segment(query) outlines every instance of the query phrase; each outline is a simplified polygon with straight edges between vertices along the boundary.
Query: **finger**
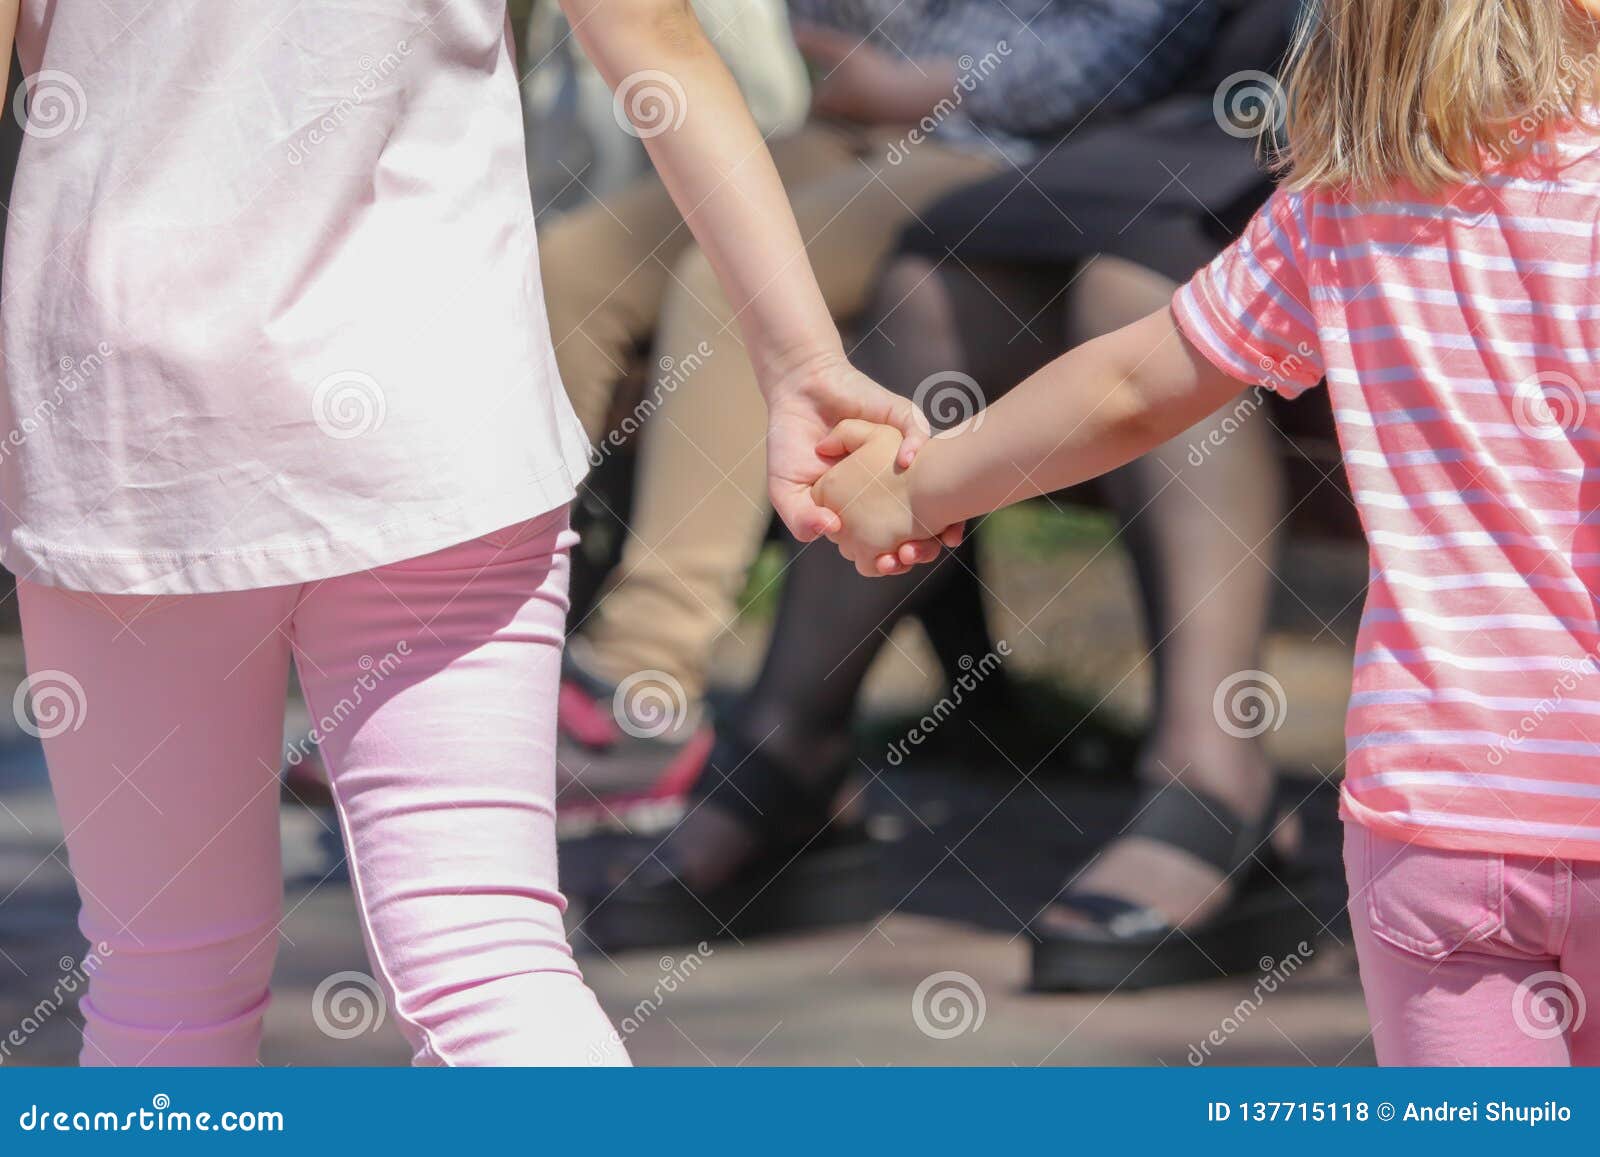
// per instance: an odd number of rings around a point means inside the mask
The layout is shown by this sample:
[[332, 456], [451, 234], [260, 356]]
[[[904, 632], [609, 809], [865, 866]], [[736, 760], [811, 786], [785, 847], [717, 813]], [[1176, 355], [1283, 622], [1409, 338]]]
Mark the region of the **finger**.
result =
[[820, 505], [813, 499], [809, 488], [802, 485], [787, 486], [773, 490], [770, 495], [775, 510], [793, 536], [802, 543], [810, 542], [822, 535], [836, 531], [843, 525], [835, 513]]
[[841, 420], [816, 446], [816, 453], [820, 456], [832, 458], [842, 457], [857, 450], [874, 434], [878, 427], [874, 422], [857, 418]]
[[898, 551], [898, 560], [907, 567], [925, 564], [934, 561], [940, 554], [942, 547], [939, 539], [926, 539], [902, 544]]
[[964, 538], [966, 523], [962, 522], [947, 528], [939, 535], [939, 539], [948, 548], [953, 550], [960, 545]]
[[826, 478], [810, 485], [809, 496], [815, 506], [833, 517], [831, 522], [820, 531], [825, 535], [830, 535], [840, 528], [841, 523], [836, 510], [837, 503], [830, 500]]
[[897, 555], [892, 553], [878, 554], [875, 559], [876, 572], [880, 575], [889, 575], [897, 573], [903, 569]]
[[909, 467], [922, 447], [930, 438], [931, 430], [926, 417], [918, 406], [909, 399], [897, 397], [885, 421], [902, 432], [902, 441], [896, 460], [896, 465], [903, 469]]

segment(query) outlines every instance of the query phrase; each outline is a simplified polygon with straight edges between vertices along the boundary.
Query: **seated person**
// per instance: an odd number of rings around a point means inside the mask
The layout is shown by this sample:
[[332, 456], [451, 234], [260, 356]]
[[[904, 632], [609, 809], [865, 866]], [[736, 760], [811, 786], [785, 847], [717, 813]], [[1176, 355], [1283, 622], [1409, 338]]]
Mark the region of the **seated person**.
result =
[[[764, 487], [761, 402], [723, 294], [662, 185], [653, 175], [623, 192], [565, 214], [543, 233], [540, 252], [560, 373], [581, 421], [603, 455], [615, 445], [606, 418], [637, 347], [655, 335], [649, 365], [661, 369], [644, 400], [631, 531], [611, 587], [571, 640], [562, 705], [566, 810], [591, 805], [626, 822], [629, 802], [679, 798], [704, 764], [710, 741], [701, 706], [713, 642], [736, 617], [736, 598], [770, 521]], [[829, 307], [838, 318], [854, 317], [866, 303], [876, 270], [904, 226], [944, 192], [1034, 160], [1088, 116], [1126, 112], [1168, 91], [1210, 44], [1220, 0], [1023, 0], [1006, 5], [980, 0], [793, 0], [796, 40], [817, 69], [812, 121], [772, 145]], [[617, 688], [643, 677], [683, 704], [666, 730], [616, 719]]]
[[[1210, 425], [1182, 434], [1103, 479], [1103, 494], [1119, 515], [1140, 582], [1155, 678], [1154, 713], [1135, 771], [1151, 801], [1035, 922], [1035, 987], [1104, 987], [1177, 982], [1216, 974], [1217, 965], [1257, 968], [1259, 935], [1304, 934], [1305, 906], [1271, 880], [1250, 878], [1173, 833], [1227, 816], [1234, 829], [1260, 835], [1272, 827], [1275, 774], [1256, 736], [1219, 726], [1213, 696], [1236, 673], [1258, 669], [1278, 528], [1284, 517], [1282, 469], [1269, 420], [1244, 421], [1197, 466], [1189, 447]], [[854, 360], [888, 387], [937, 405], [938, 392], [918, 388], [956, 372], [978, 382], [990, 401], [1059, 354], [1164, 307], [1182, 279], [1212, 258], [1271, 192], [1256, 159], [1257, 140], [1214, 120], [1215, 95], [1230, 76], [1274, 67], [1287, 42], [1293, 2], [1254, 0], [1230, 19], [1209, 58], [1174, 95], [1112, 124], [1076, 135], [1039, 164], [1022, 187], [1012, 175], [990, 178], [937, 202], [905, 237], [877, 280]], [[645, 926], [692, 939], [715, 932], [763, 882], [759, 875], [813, 844], [855, 756], [850, 727], [860, 686], [896, 621], [951, 595], [977, 564], [968, 546], [924, 571], [868, 582], [834, 552], [802, 549], [788, 567], [772, 642], [756, 683], [734, 717], [721, 720], [709, 769], [692, 790], [697, 805], [657, 852], [589, 917], [586, 929], [607, 944], [637, 944]], [[1227, 941], [1200, 952], [1188, 936], [1163, 936], [1170, 924]]]

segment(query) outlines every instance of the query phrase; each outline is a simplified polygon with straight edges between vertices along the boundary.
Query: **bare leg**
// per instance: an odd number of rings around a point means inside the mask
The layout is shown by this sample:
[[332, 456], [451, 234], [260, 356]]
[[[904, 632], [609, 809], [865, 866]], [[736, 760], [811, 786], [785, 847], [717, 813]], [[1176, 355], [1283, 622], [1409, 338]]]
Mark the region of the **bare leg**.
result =
[[[1260, 668], [1260, 646], [1271, 589], [1277, 527], [1283, 516], [1283, 483], [1272, 430], [1262, 416], [1232, 432], [1225, 444], [1196, 467], [1188, 447], [1214, 424], [1210, 419], [1103, 480], [1137, 567], [1155, 676], [1153, 723], [1137, 769], [1145, 783], [1206, 791], [1248, 818], [1268, 807], [1273, 785], [1272, 770], [1256, 739], [1234, 737], [1219, 724], [1213, 708], [1216, 689], [1234, 673]], [[1076, 889], [1107, 893], [1156, 908], [1175, 923], [1200, 921], [1231, 895], [1215, 869], [1168, 845], [1133, 837], [1113, 841], [1073, 885]], [[1176, 286], [1164, 277], [1122, 260], [1099, 258], [1081, 274], [1067, 307], [1069, 339], [1075, 344], [1113, 330], [1168, 305]], [[1050, 919], [1072, 919], [1072, 914], [1054, 908]]]

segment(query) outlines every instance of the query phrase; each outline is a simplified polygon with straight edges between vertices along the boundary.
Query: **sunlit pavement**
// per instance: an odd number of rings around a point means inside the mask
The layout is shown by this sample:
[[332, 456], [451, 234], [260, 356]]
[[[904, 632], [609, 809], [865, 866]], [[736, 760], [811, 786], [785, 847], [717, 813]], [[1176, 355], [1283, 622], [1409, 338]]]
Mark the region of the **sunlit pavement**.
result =
[[[641, 1064], [1190, 1064], [1197, 1056], [1210, 1063], [1369, 1064], [1366, 1021], [1344, 930], [1336, 926], [1298, 970], [1263, 997], [1258, 975], [1150, 992], [1043, 996], [1025, 992], [1026, 944], [1015, 932], [1034, 872], [1004, 867], [1002, 841], [975, 838], [931, 876], [923, 864], [939, 845], [937, 833], [905, 844], [885, 889], [900, 910], [880, 921], [757, 941], [586, 958], [586, 973]], [[38, 1019], [36, 1008], [84, 951], [73, 923], [74, 903], [36, 748], [15, 742], [0, 765], [6, 836], [0, 866], [9, 896], [0, 908], [0, 1027], [24, 1026], [27, 1040], [3, 1058], [6, 1064], [70, 1064], [80, 1036], [70, 1009]], [[337, 1022], [317, 987], [337, 972], [367, 969], [337, 843], [321, 825], [328, 818], [291, 806], [284, 813], [288, 915], [284, 923], [264, 1060], [272, 1065], [404, 1064], [407, 1050], [387, 1014], [377, 1026], [346, 1037], [353, 1022]], [[940, 828], [957, 829], [968, 809], [1004, 789], [970, 785]], [[1093, 815], [1092, 801], [1057, 791], [1065, 806]], [[896, 789], [923, 801], [909, 771]], [[1026, 847], [1012, 846], [1017, 861], [1031, 860]], [[959, 920], [926, 914], [943, 910], [963, 913]], [[995, 832], [1015, 831], [1008, 816]]]
[[[1092, 846], [1087, 833], [1114, 828], [1130, 797], [1126, 782], [1114, 776], [1052, 771], [1022, 780], [1029, 768], [960, 766], [949, 758], [909, 760], [870, 788], [881, 831], [901, 837], [885, 846], [882, 920], [763, 940], [583, 958], [585, 971], [639, 1063], [703, 1065], [1371, 1064], [1371, 1047], [1347, 932], [1339, 919], [1337, 835], [1332, 782], [1339, 758], [1339, 715], [1348, 673], [1349, 623], [1329, 616], [1275, 636], [1265, 664], [1287, 685], [1288, 709], [1268, 748], [1296, 774], [1280, 795], [1306, 821], [1310, 850], [1330, 894], [1306, 897], [1330, 928], [1286, 979], [1279, 961], [1262, 961], [1263, 972], [1156, 991], [1041, 996], [1026, 991], [1027, 946], [1019, 930]], [[75, 905], [38, 745], [0, 714], [0, 1066], [72, 1064], [81, 1036], [70, 999], [56, 1012], [50, 999], [85, 949], [74, 925]], [[263, 1059], [269, 1065], [404, 1064], [409, 1053], [389, 1014], [329, 1013], [328, 978], [368, 970], [332, 816], [290, 804], [283, 809], [286, 909]], [[1018, 666], [1065, 665], [1108, 689], [1108, 708], [1141, 711], [1145, 680], [1120, 678], [1140, 664], [1141, 650], [1121, 562], [1110, 556], [1093, 561], [1080, 597], [1026, 624], [1002, 609], [1028, 592], [1000, 584], [995, 634], [1014, 640]], [[874, 676], [869, 698], [889, 711], [936, 696], [936, 666], [914, 633], [903, 633]], [[759, 630], [744, 630], [724, 648], [723, 675], [734, 682], [747, 675], [762, 645]], [[9, 692], [22, 678], [20, 645], [0, 636], [0, 687]], [[568, 879], [595, 870], [595, 853], [580, 847], [564, 851]]]

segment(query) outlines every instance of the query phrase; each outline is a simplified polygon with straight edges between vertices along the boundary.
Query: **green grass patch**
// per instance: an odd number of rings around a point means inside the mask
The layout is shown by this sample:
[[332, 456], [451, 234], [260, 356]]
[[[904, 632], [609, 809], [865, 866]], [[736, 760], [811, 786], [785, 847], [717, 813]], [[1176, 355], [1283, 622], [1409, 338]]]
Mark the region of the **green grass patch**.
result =
[[[1101, 547], [1114, 538], [1118, 529], [1114, 518], [1106, 512], [1084, 507], [1060, 505], [1047, 501], [1032, 501], [1002, 510], [985, 520], [982, 533], [986, 549], [1009, 561], [1046, 563], [1067, 551]], [[740, 617], [749, 621], [765, 621], [775, 614], [789, 555], [781, 543], [767, 543], [750, 570], [739, 601]]]

